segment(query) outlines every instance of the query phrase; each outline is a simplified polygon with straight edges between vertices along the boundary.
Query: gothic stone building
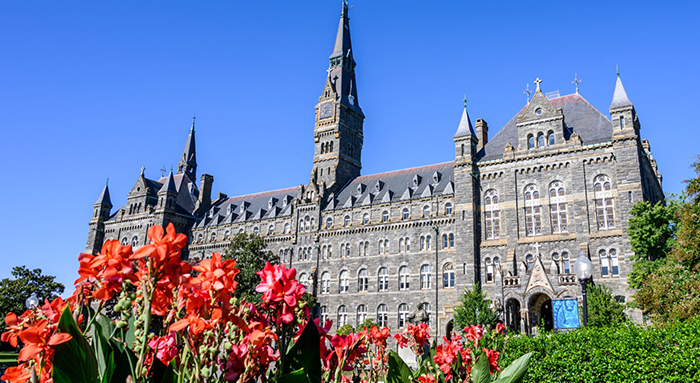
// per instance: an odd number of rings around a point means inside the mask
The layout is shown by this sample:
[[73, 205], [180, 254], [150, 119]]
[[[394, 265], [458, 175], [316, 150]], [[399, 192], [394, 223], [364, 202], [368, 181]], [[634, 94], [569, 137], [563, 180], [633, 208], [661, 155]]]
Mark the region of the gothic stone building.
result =
[[611, 287], [619, 300], [628, 299], [627, 281], [632, 253], [626, 231], [630, 208], [640, 200], [663, 201], [660, 175], [647, 141], [640, 138], [641, 124], [618, 76], [608, 118], [577, 93], [549, 98], [542, 93], [538, 79], [534, 97], [491, 139], [486, 121], [477, 118], [473, 125], [465, 107], [454, 138], [454, 161], [372, 175], [360, 175], [364, 116], [359, 104], [346, 4], [342, 12], [327, 78], [315, 109], [313, 168], [307, 185], [231, 198], [222, 193], [211, 201], [213, 177], [204, 173], [197, 187], [194, 123], [176, 173], [157, 180], [147, 179], [142, 171], [127, 198], [127, 203], [113, 213], [107, 186], [94, 206], [86, 251], [96, 253], [107, 238], [135, 246], [144, 245], [149, 226], [173, 223], [178, 231], [187, 233], [191, 241], [185, 254], [195, 259], [224, 251], [233, 235], [243, 232], [260, 235], [287, 266], [296, 268], [301, 281], [318, 297], [320, 317], [333, 319], [335, 328], [346, 322], [354, 325], [369, 317], [396, 330], [404, 326], [410, 313], [423, 302], [437, 333], [444, 333], [461, 292], [479, 282], [508, 327], [530, 333], [544, 318], [546, 326], [551, 326], [551, 299], [580, 296], [580, 287], [573, 273], [573, 261], [583, 252], [595, 265], [594, 280]]

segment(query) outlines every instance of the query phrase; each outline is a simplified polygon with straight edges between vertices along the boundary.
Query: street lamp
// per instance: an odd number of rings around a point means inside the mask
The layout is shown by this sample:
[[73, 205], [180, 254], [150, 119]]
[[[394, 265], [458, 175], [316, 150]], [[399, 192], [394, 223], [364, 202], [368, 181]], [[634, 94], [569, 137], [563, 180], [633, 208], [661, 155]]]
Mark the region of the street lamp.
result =
[[39, 300], [35, 293], [33, 292], [30, 297], [26, 299], [25, 304], [25, 305], [28, 310], [32, 310], [38, 306], [39, 302]]
[[439, 237], [439, 228], [436, 224], [432, 228], [435, 232], [435, 240], [434, 242], [435, 250], [435, 303], [434, 313], [435, 337], [436, 343], [439, 336], [438, 309], [438, 296], [439, 292], [438, 288], [440, 279], [439, 276], [438, 251]]
[[586, 251], [580, 251], [579, 256], [574, 264], [574, 270], [577, 277], [582, 286], [583, 314], [583, 326], [586, 327], [587, 325], [587, 318], [588, 314], [587, 309], [587, 284], [591, 282], [592, 278], [593, 265], [586, 255]]

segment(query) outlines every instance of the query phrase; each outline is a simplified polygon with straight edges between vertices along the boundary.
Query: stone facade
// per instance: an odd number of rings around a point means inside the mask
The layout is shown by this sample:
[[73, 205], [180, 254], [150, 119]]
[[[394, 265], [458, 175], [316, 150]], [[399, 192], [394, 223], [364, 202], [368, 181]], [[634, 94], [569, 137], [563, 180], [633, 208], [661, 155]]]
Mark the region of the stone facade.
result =
[[437, 335], [445, 330], [461, 292], [479, 282], [508, 326], [531, 333], [551, 311], [551, 299], [580, 296], [580, 286], [573, 273], [573, 262], [583, 253], [594, 263], [594, 281], [611, 287], [620, 301], [630, 299], [627, 287], [631, 251], [626, 230], [631, 206], [640, 200], [663, 201], [662, 180], [647, 141], [640, 138], [641, 125], [618, 77], [608, 119], [578, 94], [548, 98], [541, 92], [539, 79], [533, 99], [489, 141], [487, 122], [478, 118], [475, 131], [465, 106], [455, 137], [455, 161], [372, 175], [360, 176], [364, 116], [358, 102], [347, 10], [344, 4], [328, 77], [316, 108], [314, 161], [309, 182], [297, 187], [231, 198], [221, 193], [211, 201], [212, 176], [203, 174], [199, 188], [195, 185], [196, 167], [193, 123], [177, 173], [153, 181], [140, 174], [125, 206], [113, 213], [107, 185], [95, 204], [86, 251], [95, 253], [107, 238], [136, 246], [144, 244], [149, 226], [172, 223], [191, 238], [185, 255], [198, 259], [225, 250], [233, 234], [244, 232], [264, 236], [270, 250], [276, 252], [287, 266], [297, 268], [300, 280], [319, 298], [318, 315], [334, 320], [334, 328], [346, 322], [354, 325], [369, 317], [396, 330], [419, 305], [424, 302]]

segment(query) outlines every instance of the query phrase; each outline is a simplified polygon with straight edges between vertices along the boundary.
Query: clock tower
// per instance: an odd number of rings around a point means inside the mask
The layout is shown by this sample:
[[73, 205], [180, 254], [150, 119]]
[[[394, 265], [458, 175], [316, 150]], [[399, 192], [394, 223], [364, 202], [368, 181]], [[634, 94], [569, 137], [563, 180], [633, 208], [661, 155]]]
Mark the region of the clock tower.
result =
[[314, 136], [315, 146], [312, 175], [319, 187], [325, 185], [324, 189], [329, 193], [336, 193], [350, 180], [360, 175], [361, 165], [361, 151], [363, 143], [363, 125], [364, 115], [358, 103], [355, 75], [355, 65], [351, 45], [347, 2], [344, 1], [333, 53], [331, 54], [328, 75], [323, 91], [315, 108], [315, 119]]

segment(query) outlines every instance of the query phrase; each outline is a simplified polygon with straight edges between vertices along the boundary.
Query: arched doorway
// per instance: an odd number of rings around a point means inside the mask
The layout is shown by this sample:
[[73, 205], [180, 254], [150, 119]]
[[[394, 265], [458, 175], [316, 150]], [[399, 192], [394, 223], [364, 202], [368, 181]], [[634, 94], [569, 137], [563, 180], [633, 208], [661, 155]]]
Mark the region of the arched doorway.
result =
[[505, 312], [505, 318], [506, 326], [509, 332], [517, 333], [521, 331], [521, 326], [520, 322], [521, 318], [520, 309], [520, 304], [518, 300], [511, 298], [506, 301]]
[[553, 328], [553, 318], [551, 297], [544, 293], [539, 293], [534, 295], [529, 299], [528, 308], [530, 318], [530, 334], [534, 334], [537, 331], [551, 331]]

